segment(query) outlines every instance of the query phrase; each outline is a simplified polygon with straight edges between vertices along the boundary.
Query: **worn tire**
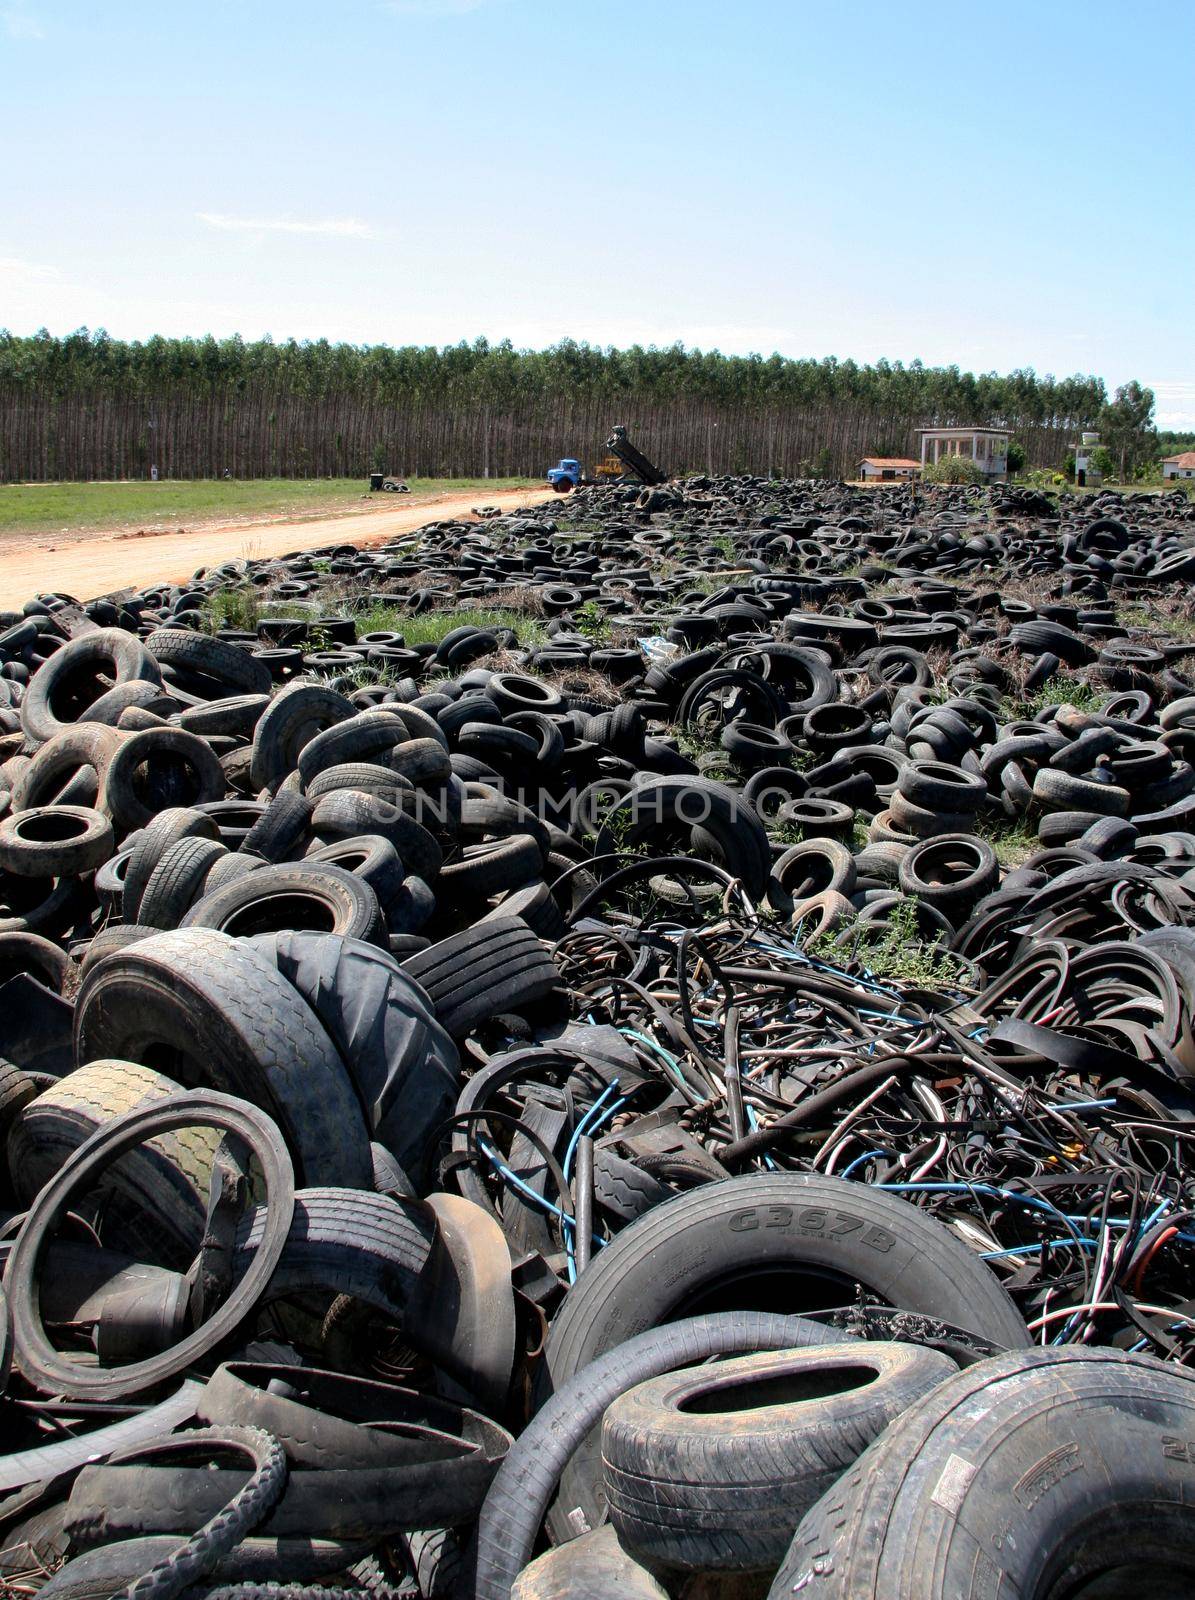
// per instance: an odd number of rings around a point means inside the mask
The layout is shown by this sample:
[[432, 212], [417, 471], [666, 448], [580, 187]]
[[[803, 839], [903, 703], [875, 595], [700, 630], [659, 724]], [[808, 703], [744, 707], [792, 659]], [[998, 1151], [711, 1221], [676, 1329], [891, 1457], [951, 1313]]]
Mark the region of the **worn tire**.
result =
[[74, 1032], [76, 1061], [110, 1058], [154, 1061], [185, 1087], [213, 1086], [263, 1106], [278, 1123], [306, 1184], [333, 1181], [366, 1189], [372, 1186], [372, 1162], [367, 1131], [358, 1101], [335, 1046], [303, 1000], [260, 952], [211, 929], [184, 929], [158, 935], [102, 959], [84, 976], [75, 1007]]
[[221, 842], [204, 837], [186, 837], [171, 845], [159, 859], [141, 897], [136, 917], [142, 925], [164, 930], [177, 928], [192, 905], [205, 891], [206, 880], [213, 867], [229, 853]]
[[641, 1559], [686, 1570], [775, 1571], [791, 1541], [790, 1528], [880, 1433], [918, 1398], [958, 1369], [947, 1354], [909, 1344], [869, 1342], [751, 1355], [648, 1380], [611, 1403], [602, 1425], [602, 1454], [610, 1518], [626, 1548]]
[[770, 1600], [874, 1600], [953, 1600], [954, 1596], [987, 1594], [1013, 1600], [1070, 1595], [1178, 1597], [1188, 1594], [1195, 1563], [1195, 1520], [1190, 1516], [1192, 1443], [1195, 1438], [1195, 1384], [1172, 1367], [1110, 1350], [1016, 1350], [966, 1368], [920, 1400], [882, 1435], [804, 1517], [769, 1592]]
[[557, 971], [543, 943], [520, 918], [507, 917], [481, 923], [430, 946], [403, 962], [405, 971], [427, 992], [440, 1022], [452, 1037], [461, 1038], [481, 1021], [500, 1013], [516, 1012], [547, 997], [559, 983]]
[[183, 928], [214, 928], [236, 938], [293, 930], [332, 934], [384, 945], [385, 929], [377, 895], [364, 879], [327, 862], [306, 861], [265, 866], [201, 897], [182, 918]]
[[140, 835], [133, 849], [125, 872], [122, 905], [122, 921], [130, 924], [137, 923], [142, 897], [154, 870], [168, 849], [179, 840], [186, 838], [217, 839], [218, 832], [215, 822], [211, 817], [196, 809], [179, 807], [160, 812]]
[[509, 1591], [510, 1600], [615, 1600], [667, 1600], [667, 1590], [621, 1545], [614, 1529], [606, 1525], [538, 1557], [523, 1570]]
[[111, 821], [100, 812], [83, 806], [51, 805], [11, 813], [0, 820], [0, 868], [26, 878], [75, 877], [96, 870], [112, 853], [114, 840]]
[[460, 1064], [456, 1048], [436, 1019], [429, 997], [389, 953], [367, 944], [333, 935], [288, 931], [256, 937], [252, 943], [307, 1003], [335, 1045], [356, 1088], [368, 1128], [407, 1172], [421, 1178], [429, 1162], [431, 1135], [451, 1110], [459, 1089]]
[[[139, 1248], [151, 1252], [145, 1258], [183, 1270], [188, 1266], [203, 1236], [211, 1168], [221, 1136], [217, 1130], [197, 1126], [158, 1135], [108, 1168], [99, 1191], [106, 1196], [101, 1227], [104, 1241], [111, 1248], [135, 1254]], [[177, 1093], [180, 1086], [151, 1069], [126, 1061], [96, 1060], [66, 1075], [31, 1101], [14, 1124], [8, 1138], [8, 1159], [18, 1199], [26, 1207], [49, 1179], [96, 1130], [113, 1119]]]

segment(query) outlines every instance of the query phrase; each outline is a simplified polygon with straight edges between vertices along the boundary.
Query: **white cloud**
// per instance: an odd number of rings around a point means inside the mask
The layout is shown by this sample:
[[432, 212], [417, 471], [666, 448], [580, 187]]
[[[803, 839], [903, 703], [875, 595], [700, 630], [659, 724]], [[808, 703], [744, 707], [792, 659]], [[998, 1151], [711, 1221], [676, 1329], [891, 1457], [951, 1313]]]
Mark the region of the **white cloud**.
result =
[[0, 10], [0, 22], [8, 36], [13, 39], [30, 41], [45, 39], [45, 31], [35, 16], [29, 13], [21, 0]]
[[1195, 382], [1180, 380], [1142, 380], [1155, 394], [1155, 422], [1160, 428], [1178, 431], [1195, 430]]
[[376, 231], [367, 223], [353, 218], [305, 220], [240, 218], [218, 213], [198, 212], [196, 218], [210, 227], [226, 231], [267, 232], [369, 239], [377, 237]]

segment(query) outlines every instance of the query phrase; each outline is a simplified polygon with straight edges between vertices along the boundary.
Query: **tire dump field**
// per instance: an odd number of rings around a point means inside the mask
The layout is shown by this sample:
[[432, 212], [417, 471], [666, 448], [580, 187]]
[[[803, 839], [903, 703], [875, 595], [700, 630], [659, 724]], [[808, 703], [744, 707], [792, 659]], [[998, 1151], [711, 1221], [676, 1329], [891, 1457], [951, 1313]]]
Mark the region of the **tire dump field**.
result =
[[[15, 1592], [59, 1597], [478, 1596], [481, 1600], [719, 1595], [891, 1600], [1189, 1594], [1195, 1550], [1195, 511], [1183, 493], [1051, 499], [1019, 488], [863, 491], [806, 482], [695, 478], [650, 489], [599, 488], [485, 522], [441, 522], [367, 553], [345, 546], [225, 566], [110, 601], [41, 596], [0, 631], [0, 1045], [2, 1574]], [[257, 627], [210, 631], [213, 594], [254, 593]], [[511, 630], [426, 623], [495, 600], [526, 616]], [[373, 634], [355, 619], [382, 606], [413, 624]]]

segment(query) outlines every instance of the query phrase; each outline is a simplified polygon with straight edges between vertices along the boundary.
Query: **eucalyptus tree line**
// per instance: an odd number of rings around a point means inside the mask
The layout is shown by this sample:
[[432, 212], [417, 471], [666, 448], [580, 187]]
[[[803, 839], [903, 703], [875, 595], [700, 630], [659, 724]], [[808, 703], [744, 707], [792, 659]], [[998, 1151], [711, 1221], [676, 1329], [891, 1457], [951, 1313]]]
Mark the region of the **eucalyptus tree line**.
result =
[[1082, 376], [1060, 379], [1026, 370], [1002, 376], [899, 363], [727, 356], [681, 348], [602, 349], [569, 340], [537, 353], [480, 340], [441, 349], [203, 338], [123, 342], [83, 329], [65, 337], [0, 335], [0, 480], [116, 478], [147, 475], [151, 464], [170, 477], [360, 475], [375, 467], [412, 475], [538, 475], [562, 452], [593, 460], [613, 423], [624, 422], [651, 456], [669, 469], [798, 474], [817, 468], [845, 474], [866, 454], [909, 453], [920, 425], [983, 424], [1013, 427], [1032, 465], [1057, 465], [1077, 429], [1093, 426], [1108, 401], [1102, 380]]

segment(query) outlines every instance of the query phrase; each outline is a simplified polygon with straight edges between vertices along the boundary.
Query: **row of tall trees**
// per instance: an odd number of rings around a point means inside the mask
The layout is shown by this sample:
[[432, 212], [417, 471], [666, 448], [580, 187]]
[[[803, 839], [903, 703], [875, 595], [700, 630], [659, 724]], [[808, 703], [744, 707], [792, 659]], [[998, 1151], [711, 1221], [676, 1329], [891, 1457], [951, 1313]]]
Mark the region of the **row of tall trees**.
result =
[[1014, 428], [1031, 465], [1056, 465], [1077, 429], [1093, 426], [1108, 401], [1102, 381], [1092, 377], [1053, 378], [1025, 370], [1003, 376], [897, 363], [726, 356], [674, 348], [601, 349], [568, 340], [538, 353], [480, 340], [441, 349], [290, 342], [159, 338], [133, 344], [83, 329], [65, 337], [0, 335], [0, 481], [145, 477], [152, 465], [169, 477], [357, 475], [378, 468], [415, 476], [538, 475], [562, 452], [597, 457], [612, 423], [625, 423], [646, 451], [670, 471], [849, 472], [864, 455], [913, 453], [918, 426], [982, 424]]

